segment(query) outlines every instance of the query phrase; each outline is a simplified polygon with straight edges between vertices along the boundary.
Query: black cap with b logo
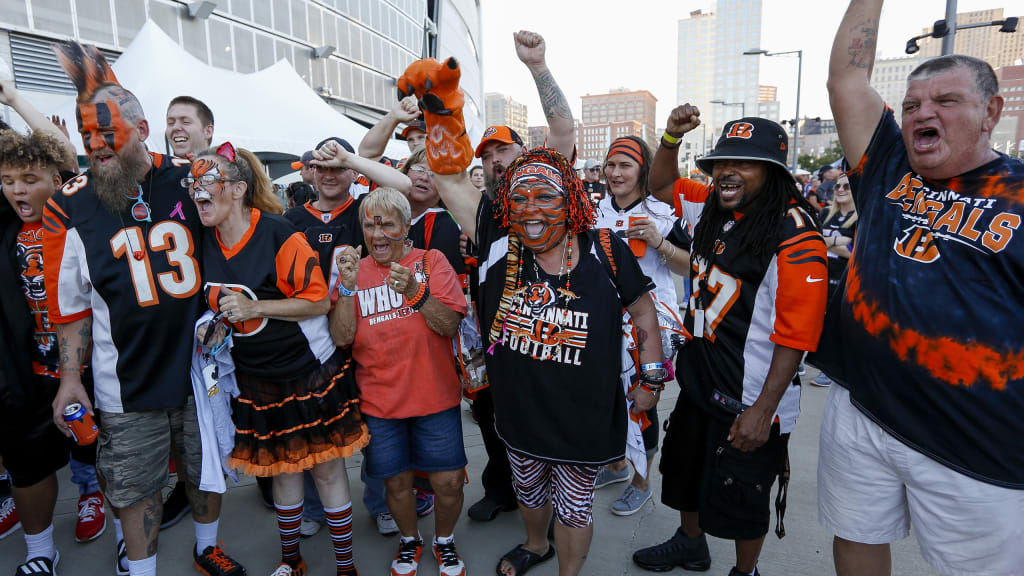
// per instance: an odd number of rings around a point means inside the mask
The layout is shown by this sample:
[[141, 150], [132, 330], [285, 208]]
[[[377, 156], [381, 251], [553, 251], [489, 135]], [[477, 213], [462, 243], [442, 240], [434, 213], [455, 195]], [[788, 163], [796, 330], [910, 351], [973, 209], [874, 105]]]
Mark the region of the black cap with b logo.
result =
[[753, 117], [745, 117], [728, 123], [724, 126], [722, 134], [712, 151], [696, 161], [697, 167], [710, 176], [715, 161], [721, 159], [732, 159], [755, 160], [774, 163], [788, 169], [788, 137], [782, 126], [775, 122], [763, 118]]

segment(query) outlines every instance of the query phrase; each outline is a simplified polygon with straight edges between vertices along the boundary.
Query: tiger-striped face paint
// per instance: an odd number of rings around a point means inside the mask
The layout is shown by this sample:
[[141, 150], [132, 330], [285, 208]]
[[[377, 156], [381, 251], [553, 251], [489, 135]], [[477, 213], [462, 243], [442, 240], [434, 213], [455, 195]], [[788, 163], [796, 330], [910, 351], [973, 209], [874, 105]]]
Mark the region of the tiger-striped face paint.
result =
[[95, 150], [105, 147], [110, 148], [117, 155], [128, 142], [131, 135], [131, 128], [123, 120], [118, 106], [111, 100], [89, 104], [79, 104], [76, 113], [78, 128], [83, 140], [83, 145], [86, 152], [90, 154]]
[[510, 209], [509, 216], [510, 228], [522, 241], [523, 245], [538, 253], [543, 253], [557, 246], [562, 240], [566, 233], [567, 216], [566, 209], [566, 198], [561, 191], [546, 183], [535, 182], [528, 185], [520, 186], [512, 190], [509, 197]]

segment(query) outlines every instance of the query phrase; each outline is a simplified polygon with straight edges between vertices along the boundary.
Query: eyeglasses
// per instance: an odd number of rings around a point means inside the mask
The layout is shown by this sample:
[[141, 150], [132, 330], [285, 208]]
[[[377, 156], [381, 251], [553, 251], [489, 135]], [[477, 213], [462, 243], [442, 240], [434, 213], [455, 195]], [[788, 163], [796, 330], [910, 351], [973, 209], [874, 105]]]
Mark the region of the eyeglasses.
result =
[[134, 220], [138, 222], [152, 222], [151, 218], [150, 209], [147, 203], [142, 199], [143, 191], [140, 185], [137, 184], [137, 194], [134, 196], [127, 196], [127, 198], [135, 202], [131, 208], [131, 214]]
[[207, 187], [219, 182], [234, 182], [239, 180], [220, 178], [213, 174], [204, 174], [197, 178], [190, 176], [185, 177], [180, 180], [181, 187], [188, 189], [192, 188], [197, 183], [203, 187]]
[[429, 178], [433, 178], [433, 173], [427, 168], [421, 165], [416, 165], [409, 168], [409, 172], [415, 172], [421, 176], [425, 176]]
[[836, 190], [850, 190], [852, 186], [848, 183], [844, 184], [836, 184], [835, 187]]
[[588, 171], [595, 172], [599, 172], [600, 170], [600, 168], [598, 167], [594, 167], [587, 170]]

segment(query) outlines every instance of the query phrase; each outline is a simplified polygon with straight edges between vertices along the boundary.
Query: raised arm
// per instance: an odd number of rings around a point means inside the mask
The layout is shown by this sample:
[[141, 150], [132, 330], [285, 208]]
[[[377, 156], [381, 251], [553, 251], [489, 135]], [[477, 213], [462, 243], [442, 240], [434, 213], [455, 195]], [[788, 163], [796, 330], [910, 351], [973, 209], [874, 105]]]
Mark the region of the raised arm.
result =
[[445, 205], [469, 239], [476, 243], [476, 216], [482, 197], [481, 192], [471, 183], [467, 172], [448, 175], [435, 175], [434, 179], [435, 185]]
[[534, 79], [549, 128], [548, 147], [555, 149], [568, 159], [572, 160], [575, 147], [575, 128], [571, 110], [565, 96], [547, 66], [545, 58], [546, 45], [542, 36], [533, 32], [522, 31], [513, 34], [517, 55], [530, 71]]
[[350, 153], [335, 141], [329, 141], [319, 149], [313, 152], [314, 160], [313, 165], [336, 168], [349, 168], [361, 173], [378, 185], [397, 189], [405, 194], [409, 193], [412, 187], [411, 180], [403, 173], [377, 161]]
[[870, 81], [875, 55], [880, 16], [883, 0], [852, 0], [837, 31], [831, 53], [827, 86], [841, 146], [850, 165], [856, 165], [865, 152], [884, 109], [882, 99], [870, 85]]
[[45, 133], [55, 137], [62, 145], [65, 157], [60, 167], [63, 171], [78, 172], [77, 154], [73, 145], [63, 131], [25, 99], [16, 88], [13, 80], [0, 80], [0, 104], [5, 104], [11, 107], [26, 123], [34, 132]]
[[[670, 143], [668, 139], [663, 137], [653, 159], [650, 175], [650, 185], [652, 194], [658, 199], [670, 206], [674, 206], [673, 185], [680, 176], [678, 166], [678, 149], [681, 142]], [[677, 140], [700, 125], [700, 112], [698, 108], [687, 103], [672, 110], [667, 122], [665, 133], [669, 138]]]
[[399, 100], [388, 113], [365, 134], [358, 146], [358, 155], [373, 161], [377, 161], [383, 156], [388, 142], [399, 124], [410, 122], [416, 119], [420, 114], [415, 97], [410, 96]]

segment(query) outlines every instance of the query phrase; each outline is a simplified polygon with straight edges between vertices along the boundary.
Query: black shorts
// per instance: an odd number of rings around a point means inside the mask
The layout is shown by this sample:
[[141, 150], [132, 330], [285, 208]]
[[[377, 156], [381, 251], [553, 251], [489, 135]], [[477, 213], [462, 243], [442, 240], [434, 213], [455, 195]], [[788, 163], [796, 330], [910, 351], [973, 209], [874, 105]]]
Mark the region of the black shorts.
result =
[[95, 465], [96, 443], [81, 447], [71, 439], [63, 435], [53, 422], [52, 402], [60, 382], [51, 378], [36, 378], [32, 396], [17, 403], [6, 403], [0, 406], [0, 455], [15, 487], [23, 488], [35, 485], [68, 464], [69, 456], [74, 456], [76, 460], [91, 465]]
[[742, 452], [733, 448], [727, 440], [731, 423], [711, 416], [699, 407], [684, 393], [679, 396], [669, 422], [663, 443], [660, 470], [663, 476], [662, 503], [674, 509], [687, 512], [699, 512], [701, 529], [714, 536], [734, 540], [758, 539], [768, 533], [770, 525], [771, 487], [785, 464], [789, 434], [780, 434], [779, 424], [773, 424], [768, 442], [753, 452]]

